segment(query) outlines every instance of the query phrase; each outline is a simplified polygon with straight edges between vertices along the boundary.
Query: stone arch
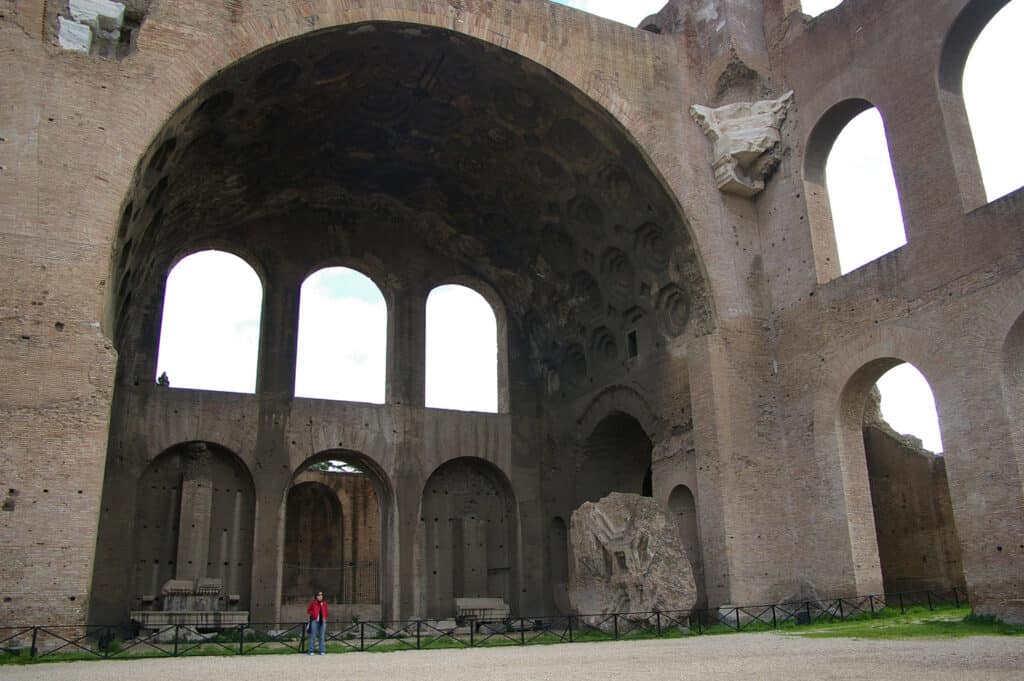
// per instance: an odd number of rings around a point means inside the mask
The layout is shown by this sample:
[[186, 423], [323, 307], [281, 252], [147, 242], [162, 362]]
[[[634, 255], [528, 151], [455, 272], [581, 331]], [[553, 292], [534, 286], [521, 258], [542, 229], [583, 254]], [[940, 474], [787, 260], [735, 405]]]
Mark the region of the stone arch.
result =
[[425, 306], [430, 294], [438, 287], [449, 285], [461, 286], [471, 290], [481, 296], [489, 305], [495, 317], [497, 353], [497, 413], [504, 414], [510, 412], [509, 395], [509, 344], [508, 315], [505, 302], [496, 289], [486, 282], [476, 277], [460, 275], [434, 280], [426, 287], [427, 291], [424, 301]]
[[651, 442], [658, 442], [663, 439], [665, 424], [652, 408], [646, 397], [632, 387], [617, 385], [613, 385], [598, 392], [576, 420], [577, 440], [584, 440], [605, 417], [617, 413], [627, 414], [638, 422]]
[[884, 592], [866, 458], [863, 430], [864, 410], [870, 390], [882, 375], [898, 364], [909, 361], [928, 378], [942, 425], [946, 389], [942, 349], [936, 341], [905, 327], [884, 327], [846, 344], [835, 364], [825, 368], [815, 398], [815, 451], [818, 462], [826, 471], [827, 496], [838, 503], [824, 522], [835, 524], [824, 531], [844, 538], [833, 547], [839, 552], [831, 561], [840, 569], [833, 577], [837, 581], [828, 587], [864, 595]]
[[[344, 607], [339, 612], [362, 617], [372, 614], [384, 619], [392, 618], [397, 609], [398, 521], [397, 498], [389, 475], [375, 460], [361, 452], [348, 449], [327, 449], [307, 458], [293, 468], [290, 484], [283, 489], [280, 503], [279, 536], [284, 540], [279, 547], [278, 558], [282, 580], [288, 577], [287, 561], [288, 553], [286, 534], [288, 528], [291, 492], [298, 486], [311, 483], [325, 485], [339, 501], [342, 521], [347, 524], [335, 528], [341, 538], [339, 545], [342, 563], [356, 563], [356, 565], [338, 565], [341, 570], [336, 585]], [[346, 519], [344, 513], [346, 506], [351, 512], [360, 499], [343, 497], [364, 494], [363, 485], [348, 485], [354, 489], [343, 490], [337, 482], [311, 472], [316, 465], [341, 461], [359, 470], [366, 478], [377, 506], [376, 513], [371, 510]], [[291, 603], [282, 602], [279, 607], [282, 619], [292, 615], [301, 617], [306, 603], [293, 598]], [[373, 556], [364, 561], [358, 558], [359, 546], [368, 548]], [[360, 532], [376, 532], [376, 537], [359, 537]], [[375, 606], [380, 609], [365, 610], [366, 606]], [[376, 562], [375, 566], [361, 565], [367, 562]], [[286, 594], [278, 590], [283, 602]], [[376, 603], [368, 602], [374, 594]]]
[[653, 496], [653, 443], [640, 422], [628, 412], [616, 410], [605, 415], [576, 447], [576, 473], [574, 477], [575, 497], [573, 509], [587, 501], [596, 502], [613, 492], [619, 492]]
[[343, 564], [344, 560], [342, 547], [345, 537], [340, 500], [331, 488], [319, 481], [303, 481], [292, 485], [288, 490], [284, 542], [284, 567], [282, 581], [282, 607], [293, 604], [304, 605], [316, 591], [323, 590], [329, 603], [340, 603], [345, 589]]
[[[130, 151], [124, 157], [139, 159], [134, 169], [123, 166], [114, 170], [110, 187], [123, 192], [118, 199], [126, 219], [138, 214], [138, 206], [130, 195], [129, 187], [141, 180], [152, 160], [162, 160], [155, 168], [166, 162], [166, 157], [181, 151], [183, 144], [169, 144], [167, 122], [186, 105], [199, 87], [231, 67], [252, 56], [295, 39], [335, 29], [363, 25], [408, 25], [410, 30], [437, 28], [464, 35], [501, 48], [553, 73], [609, 114], [655, 175], [680, 216], [683, 211], [645, 149], [635, 141], [629, 125], [639, 117], [631, 98], [580, 68], [576, 51], [559, 48], [560, 42], [543, 33], [542, 27], [533, 32], [520, 29], [527, 24], [515, 6], [498, 21], [486, 8], [456, 8], [441, 0], [387, 2], [372, 0], [354, 8], [326, 0], [285, 0], [277, 11], [260, 16], [258, 31], [251, 22], [234, 22], [213, 41], [199, 31], [193, 41], [183, 40], [179, 49], [189, 55], [187, 70], [170, 58], [167, 70], [154, 62], [163, 58], [147, 53], [144, 43], [133, 59], [142, 67], [168, 73], [146, 110], [150, 117], [133, 127], [131, 136], [123, 142]], [[102, 325], [114, 337], [122, 302], [111, 292], [106, 305]], [[703, 263], [697, 256], [695, 277], [708, 281]], [[712, 300], [702, 291], [699, 302], [707, 307], [710, 320]], [[119, 251], [125, 234], [125, 220], [113, 247]], [[684, 219], [682, 226], [688, 240], [693, 241], [692, 229]], [[119, 275], [116, 258], [111, 265], [111, 279]], [[657, 40], [647, 33], [640, 33], [639, 41]], [[586, 21], [603, 22], [598, 17]]]
[[670, 518], [675, 522], [680, 539], [687, 554], [690, 558], [698, 593], [696, 608], [702, 608], [707, 606], [707, 599], [704, 578], [702, 547], [699, 529], [698, 512], [696, 496], [688, 486], [681, 484], [674, 487], [669, 495], [667, 505]]
[[953, 21], [945, 35], [939, 57], [937, 73], [939, 102], [943, 115], [952, 157], [964, 210], [969, 211], [984, 205], [988, 202], [963, 95], [963, 77], [968, 57], [978, 38], [991, 21], [1012, 0], [972, 0], [967, 3]]
[[873, 108], [882, 116], [882, 111], [867, 99], [859, 97], [851, 97], [835, 104], [822, 115], [812, 129], [805, 146], [804, 167], [804, 186], [816, 268], [819, 283], [824, 283], [840, 276], [842, 272], [837, 244], [836, 228], [826, 181], [826, 166], [836, 140], [853, 120]]
[[519, 551], [519, 528], [516, 498], [510, 481], [501, 469], [486, 460], [473, 457], [460, 457], [445, 462], [432, 472], [424, 486], [420, 502], [420, 515], [416, 534], [417, 566], [416, 573], [420, 582], [418, 610], [428, 618], [450, 618], [456, 615], [455, 599], [461, 597], [486, 597], [503, 599], [515, 613], [518, 607]]
[[249, 610], [255, 507], [255, 488], [249, 469], [236, 454], [218, 445], [203, 441], [192, 441], [173, 446], [154, 458], [139, 477], [137, 485], [133, 547], [135, 569], [133, 576], [133, 609], [160, 609], [156, 600], [164, 583], [171, 579], [215, 578], [221, 581], [221, 610]]

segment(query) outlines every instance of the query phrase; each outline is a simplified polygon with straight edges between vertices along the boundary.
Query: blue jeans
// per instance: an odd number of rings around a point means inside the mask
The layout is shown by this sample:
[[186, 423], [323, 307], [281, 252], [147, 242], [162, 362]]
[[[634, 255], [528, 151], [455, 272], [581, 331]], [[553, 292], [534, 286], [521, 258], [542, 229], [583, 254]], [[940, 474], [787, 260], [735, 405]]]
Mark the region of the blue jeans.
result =
[[319, 653], [325, 653], [325, 636], [327, 625], [326, 621], [322, 622], [314, 620], [309, 623], [309, 643], [308, 650], [309, 654], [314, 654], [314, 641], [319, 640]]

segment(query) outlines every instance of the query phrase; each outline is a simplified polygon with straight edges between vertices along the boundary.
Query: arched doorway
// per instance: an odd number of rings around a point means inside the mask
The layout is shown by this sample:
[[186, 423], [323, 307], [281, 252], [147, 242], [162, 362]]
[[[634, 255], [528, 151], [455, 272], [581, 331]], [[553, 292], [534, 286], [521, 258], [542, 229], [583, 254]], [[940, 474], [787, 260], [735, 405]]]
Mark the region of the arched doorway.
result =
[[597, 501], [611, 492], [621, 492], [651, 496], [653, 485], [651, 459], [653, 444], [637, 419], [623, 412], [615, 412], [601, 420], [580, 448], [577, 467], [579, 472], [576, 478], [576, 507], [586, 501]]
[[293, 477], [284, 502], [284, 540], [282, 551], [281, 617], [283, 621], [303, 621], [306, 606], [316, 591], [323, 591], [335, 620], [362, 619], [383, 619], [390, 604], [389, 575], [390, 543], [386, 541], [392, 517], [390, 487], [381, 471], [367, 457], [355, 452], [337, 450], [320, 454], [304, 463]]
[[685, 485], [677, 485], [669, 495], [668, 504], [668, 509], [670, 517], [676, 524], [678, 535], [686, 552], [690, 559], [695, 581], [697, 588], [697, 608], [707, 607], [707, 600], [704, 579], [702, 548], [700, 540], [696, 500], [690, 489]]

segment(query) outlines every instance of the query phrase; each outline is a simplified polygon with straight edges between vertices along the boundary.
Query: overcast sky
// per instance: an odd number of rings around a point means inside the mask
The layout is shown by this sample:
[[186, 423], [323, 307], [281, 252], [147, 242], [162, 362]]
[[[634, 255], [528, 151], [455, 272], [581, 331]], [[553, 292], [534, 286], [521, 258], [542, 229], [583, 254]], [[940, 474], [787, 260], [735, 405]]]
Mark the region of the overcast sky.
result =
[[[223, 253], [202, 252], [185, 259], [169, 274], [157, 373], [167, 372], [172, 386], [253, 393], [262, 295], [257, 275], [240, 259]], [[299, 396], [381, 403], [384, 399], [386, 308], [380, 292], [370, 280], [351, 270], [334, 268], [315, 274], [302, 285], [296, 391]], [[872, 109], [851, 122], [837, 140], [827, 166], [828, 185], [844, 274], [904, 243], [902, 221], [880, 115]], [[1013, 0], [983, 34], [967, 62], [965, 96], [988, 196], [992, 200], [1021, 186], [1020, 158], [1024, 157], [1024, 135], [1007, 133], [1019, 130], [1018, 112], [1024, 110], [1024, 87], [1007, 88], [1006, 69], [1024, 64], [1020, 38], [1024, 33], [1024, 0]], [[482, 297], [462, 287], [443, 287], [429, 297], [427, 315], [427, 406], [484, 411], [497, 410], [495, 317]], [[900, 365], [880, 380], [883, 414], [898, 431], [917, 435], [933, 452], [942, 450], [931, 392], [924, 378], [911, 365]], [[564, 0], [567, 5], [634, 26], [663, 7], [665, 0]], [[804, 12], [814, 15], [840, 4], [834, 0], [804, 0]]]

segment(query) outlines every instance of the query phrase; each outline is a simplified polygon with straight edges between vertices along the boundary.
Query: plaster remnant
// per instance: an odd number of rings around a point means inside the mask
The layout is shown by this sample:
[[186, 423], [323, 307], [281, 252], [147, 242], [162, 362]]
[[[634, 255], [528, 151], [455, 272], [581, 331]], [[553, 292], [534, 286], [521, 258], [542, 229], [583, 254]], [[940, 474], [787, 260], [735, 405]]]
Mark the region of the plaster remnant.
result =
[[91, 50], [93, 38], [92, 29], [87, 25], [68, 20], [62, 17], [58, 17], [59, 30], [58, 35], [59, 43], [61, 48], [66, 50], [89, 54]]
[[77, 22], [88, 26], [101, 37], [112, 40], [119, 40], [121, 28], [124, 22], [125, 8], [123, 3], [110, 0], [70, 0], [69, 9], [71, 16]]
[[764, 190], [765, 182], [780, 160], [781, 126], [785, 119], [794, 94], [791, 90], [778, 99], [735, 103], [716, 108], [694, 105], [690, 109], [691, 115], [704, 132], [714, 143], [714, 158], [713, 167], [718, 188], [724, 192], [750, 198]]

